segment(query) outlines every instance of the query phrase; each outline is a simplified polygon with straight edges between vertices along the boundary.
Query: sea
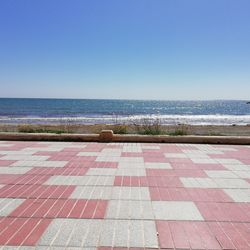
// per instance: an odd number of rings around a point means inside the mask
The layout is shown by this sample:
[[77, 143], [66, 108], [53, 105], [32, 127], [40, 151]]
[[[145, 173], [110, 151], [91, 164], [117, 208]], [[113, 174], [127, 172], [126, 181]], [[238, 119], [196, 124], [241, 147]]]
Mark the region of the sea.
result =
[[9, 124], [73, 124], [138, 124], [146, 122], [152, 123], [157, 122], [164, 125], [189, 124], [194, 125], [245, 125], [250, 124], [250, 105], [247, 100], [220, 100], [198, 101], [173, 101], [151, 100], [115, 100], [93, 99], [36, 99], [14, 98], [0, 98], [0, 123]]

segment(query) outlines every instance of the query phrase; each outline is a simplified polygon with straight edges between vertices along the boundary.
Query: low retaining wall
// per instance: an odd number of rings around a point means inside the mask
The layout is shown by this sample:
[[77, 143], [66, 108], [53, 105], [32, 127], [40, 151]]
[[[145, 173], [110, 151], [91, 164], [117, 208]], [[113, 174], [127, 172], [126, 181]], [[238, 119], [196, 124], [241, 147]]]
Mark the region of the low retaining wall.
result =
[[61, 141], [84, 142], [134, 142], [157, 143], [187, 143], [210, 144], [231, 144], [246, 145], [250, 145], [250, 136], [178, 136], [156, 135], [121, 135], [115, 134], [111, 131], [103, 131], [99, 134], [59, 134], [37, 133], [0, 133], [0, 140], [17, 141]]

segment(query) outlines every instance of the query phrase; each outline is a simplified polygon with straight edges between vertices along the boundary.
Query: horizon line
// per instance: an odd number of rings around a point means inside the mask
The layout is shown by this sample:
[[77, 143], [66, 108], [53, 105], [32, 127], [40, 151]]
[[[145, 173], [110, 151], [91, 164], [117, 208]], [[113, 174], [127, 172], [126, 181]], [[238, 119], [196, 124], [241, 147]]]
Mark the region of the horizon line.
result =
[[47, 99], [54, 100], [52, 99], [61, 100], [104, 100], [129, 101], [249, 101], [249, 99], [229, 99], [225, 98], [219, 99], [221, 98], [207, 99], [137, 99], [119, 98], [81, 98], [63, 97], [1, 97], [0, 95], [0, 99]]

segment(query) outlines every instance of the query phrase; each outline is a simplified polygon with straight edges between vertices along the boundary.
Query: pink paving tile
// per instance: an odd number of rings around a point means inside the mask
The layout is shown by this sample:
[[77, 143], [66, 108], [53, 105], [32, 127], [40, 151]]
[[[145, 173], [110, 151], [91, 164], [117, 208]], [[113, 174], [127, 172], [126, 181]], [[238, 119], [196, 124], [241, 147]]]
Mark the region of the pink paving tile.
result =
[[0, 217], [0, 232], [4, 232], [4, 231], [13, 221], [13, 219], [12, 218], [4, 217]]
[[49, 218], [55, 218], [59, 217], [59, 214], [61, 210], [64, 206], [68, 200], [64, 199], [58, 199], [53, 205], [49, 210], [46, 215]]
[[189, 241], [182, 224], [181, 222], [169, 222], [169, 225], [175, 248], [180, 249], [184, 248], [188, 249], [190, 248]]
[[130, 247], [131, 248], [125, 247], [99, 247], [96, 249], [101, 250], [152, 250], [156, 248], [150, 248]]
[[216, 238], [223, 250], [224, 249], [236, 249], [235, 245], [233, 243], [230, 238], [224, 230], [222, 229], [221, 224], [220, 222], [209, 222], [208, 225], [211, 232]]
[[108, 204], [108, 201], [104, 200], [99, 200], [97, 204], [94, 216], [94, 218], [99, 219], [103, 219], [105, 216]]
[[192, 145], [178, 145], [178, 148], [182, 150], [197, 150], [197, 147], [196, 147]]
[[206, 173], [202, 170], [198, 169], [199, 170], [193, 169], [146, 169], [146, 172], [147, 176], [169, 176], [186, 177], [208, 177]]
[[15, 183], [15, 181], [22, 175], [12, 174], [1, 174], [0, 177], [0, 184], [8, 184]]
[[56, 155], [52, 155], [54, 156], [51, 156], [46, 160], [51, 161], [69, 161], [74, 160], [74, 157], [73, 156], [59, 155], [60, 156]]
[[118, 162], [97, 162], [93, 161], [83, 162], [70, 161], [70, 162], [66, 164], [64, 168], [117, 168], [118, 166]]
[[87, 162], [87, 164], [82, 162], [71, 161], [67, 163], [64, 167], [65, 168], [86, 168], [84, 167], [89, 168], [89, 164], [90, 166], [92, 162]]
[[95, 161], [97, 157], [95, 156], [76, 156], [72, 158], [71, 161], [80, 162], [82, 163], [87, 162], [93, 162]]
[[143, 177], [131, 176], [116, 176], [115, 178], [114, 185], [117, 186], [131, 186], [138, 187], [136, 186], [153, 187], [183, 187], [183, 185], [178, 177], [168, 176], [151, 176], [147, 177], [141, 176]]
[[70, 212], [67, 217], [70, 218], [80, 218], [86, 206], [87, 200], [76, 200], [75, 204], [74, 205], [74, 206]]
[[33, 155], [48, 156], [52, 156], [56, 154], [56, 152], [46, 151], [39, 151], [33, 154]]
[[[71, 194], [72, 194], [75, 189], [75, 186], [52, 186], [54, 189], [54, 191], [52, 191], [50, 196], [49, 197], [49, 198], [53, 199], [64, 199], [69, 198]], [[40, 197], [43, 198], [48, 198], [48, 197]]]
[[80, 200], [72, 199], [68, 200], [46, 199], [27, 199], [8, 216], [11, 217], [16, 217], [39, 218], [90, 218], [88, 219], [95, 218], [100, 218], [98, 219], [104, 218], [107, 206], [107, 201], [97, 200]]
[[176, 163], [187, 164], [191, 164], [193, 163], [191, 159], [187, 158], [166, 158], [167, 161], [165, 161], [171, 163], [169, 164]]
[[66, 147], [60, 152], [71, 152], [77, 154], [80, 152], [81, 152], [84, 150], [84, 146], [83, 148], [74, 147], [76, 148], [72, 147]]
[[[200, 234], [202, 232], [198, 231], [198, 227], [200, 227], [201, 223], [183, 222], [185, 223], [182, 223], [184, 229], [188, 239], [190, 246], [191, 249], [207, 249], [205, 244], [208, 240], [206, 239], [209, 237], [209, 233], [207, 231], [202, 234], [205, 239], [203, 240]], [[219, 244], [216, 241], [217, 245]], [[214, 241], [216, 240], [214, 239], [213, 239]]]
[[147, 149], [143, 149], [142, 152], [142, 153], [145, 158], [146, 156], [153, 157], [158, 157], [160, 158], [164, 157], [164, 153], [159, 151], [158, 149], [152, 149], [154, 150], [150, 149], [151, 150]]
[[56, 175], [73, 176], [81, 176], [85, 175], [85, 174], [88, 170], [88, 168], [70, 168], [66, 167], [60, 168], [39, 167], [35, 167], [37, 168], [33, 168], [25, 174], [38, 175]]
[[66, 201], [61, 209], [57, 215], [58, 218], [67, 218], [71, 211], [75, 205], [77, 201], [78, 200], [71, 199], [70, 200], [66, 200]]
[[27, 246], [35, 246], [37, 242], [38, 242], [42, 235], [45, 231], [51, 222], [53, 220], [47, 219], [41, 219], [37, 224], [35, 228], [33, 230], [24, 241], [22, 245]]
[[86, 145], [86, 147], [82, 149], [82, 152], [99, 152], [103, 150], [106, 146], [106, 144], [102, 143], [104, 144], [100, 144], [94, 143], [95, 144], [90, 144]]
[[169, 222], [163, 221], [157, 221], [156, 225], [157, 227], [157, 231], [159, 234], [159, 243], [161, 248], [173, 249], [174, 248], [174, 244], [171, 232], [169, 225]]
[[[247, 244], [247, 248], [250, 249], [250, 224], [248, 223], [232, 223], [233, 229], [237, 231], [234, 235], [238, 234], [237, 235], [237, 243], [235, 241], [233, 237], [231, 237], [231, 238], [235, 245], [238, 244], [240, 242], [245, 242], [243, 246], [242, 245], [243, 250]], [[223, 228], [223, 224], [227, 224], [225, 223], [221, 223]], [[243, 238], [244, 239], [239, 239], [239, 238]], [[230, 235], [229, 233], [228, 235]]]
[[174, 249], [222, 249], [215, 236], [211, 232], [208, 226], [205, 222], [201, 222], [181, 221], [178, 222], [174, 221], [157, 221], [156, 223], [159, 234], [159, 242], [161, 248]]
[[18, 219], [14, 218], [10, 220], [9, 219], [9, 223], [10, 224], [6, 225], [5, 229], [0, 232], [0, 245], [6, 245], [9, 240], [10, 239], [11, 239], [18, 230], [26, 223], [28, 219], [26, 218], [20, 218]]
[[[246, 250], [250, 248], [250, 246], [249, 235], [248, 236], [247, 238], [243, 237], [242, 232], [241, 234], [241, 228], [237, 227], [239, 228], [237, 229], [234, 224], [230, 223], [220, 223], [223, 230], [227, 235], [233, 243], [237, 250], [238, 249], [244, 249]], [[249, 230], [249, 228], [247, 229]], [[240, 231], [238, 231], [239, 229]], [[249, 233], [248, 231], [248, 235]], [[246, 234], [246, 231], [245, 232]]]
[[241, 159], [241, 161], [243, 164], [250, 165], [250, 159]]
[[21, 245], [22, 243], [27, 237], [28, 236], [39, 221], [39, 219], [35, 219], [31, 218], [29, 219], [27, 219], [27, 220], [23, 225], [21, 228], [19, 228], [17, 232], [7, 241], [6, 245], [17, 246]]
[[90, 164], [90, 167], [95, 168], [118, 168], [118, 162], [95, 162], [92, 164]]
[[203, 202], [196, 202], [196, 204], [200, 212], [206, 221], [219, 221], [238, 222], [250, 222], [250, 204], [232, 203], [223, 203]]
[[6, 184], [20, 184], [33, 185], [37, 184], [36, 185], [42, 184], [47, 181], [50, 177], [51, 176], [45, 175], [36, 175], [22, 174], [24, 175], [19, 175], [19, 177], [8, 183]]
[[94, 217], [94, 213], [97, 206], [97, 201], [93, 200], [88, 200], [85, 207], [84, 208], [84, 209], [81, 214], [80, 218], [92, 218]]
[[158, 156], [160, 157], [154, 156], [145, 155], [144, 158], [144, 162], [149, 162], [153, 163], [151, 162], [160, 163], [167, 163], [170, 161], [167, 159], [163, 156]]
[[152, 200], [156, 200], [175, 201], [192, 201], [197, 202], [195, 201], [214, 202], [233, 202], [233, 200], [226, 194], [225, 194], [223, 190], [219, 189], [213, 189], [191, 188], [173, 188], [153, 187], [149, 187], [150, 195]]
[[16, 162], [17, 161], [11, 160], [0, 160], [0, 167], [4, 166], [5, 167], [11, 166], [12, 164]]
[[[182, 151], [182, 150], [179, 146], [178, 144], [178, 146], [173, 144], [163, 144], [161, 145], [160, 145], [161, 151], [165, 153], [181, 153]], [[158, 145], [159, 145], [159, 144], [155, 144]]]
[[123, 176], [116, 176], [114, 182], [114, 186], [122, 186], [123, 180]]

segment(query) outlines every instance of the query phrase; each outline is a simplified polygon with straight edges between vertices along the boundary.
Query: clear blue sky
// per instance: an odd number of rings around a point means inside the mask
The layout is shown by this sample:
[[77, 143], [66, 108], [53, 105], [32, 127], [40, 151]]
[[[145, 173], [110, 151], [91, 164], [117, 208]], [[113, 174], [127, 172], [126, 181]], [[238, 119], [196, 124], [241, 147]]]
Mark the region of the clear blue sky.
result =
[[0, 0], [0, 97], [7, 97], [106, 98], [149, 99], [250, 99], [250, 0], [244, 0], [63, 0]]

